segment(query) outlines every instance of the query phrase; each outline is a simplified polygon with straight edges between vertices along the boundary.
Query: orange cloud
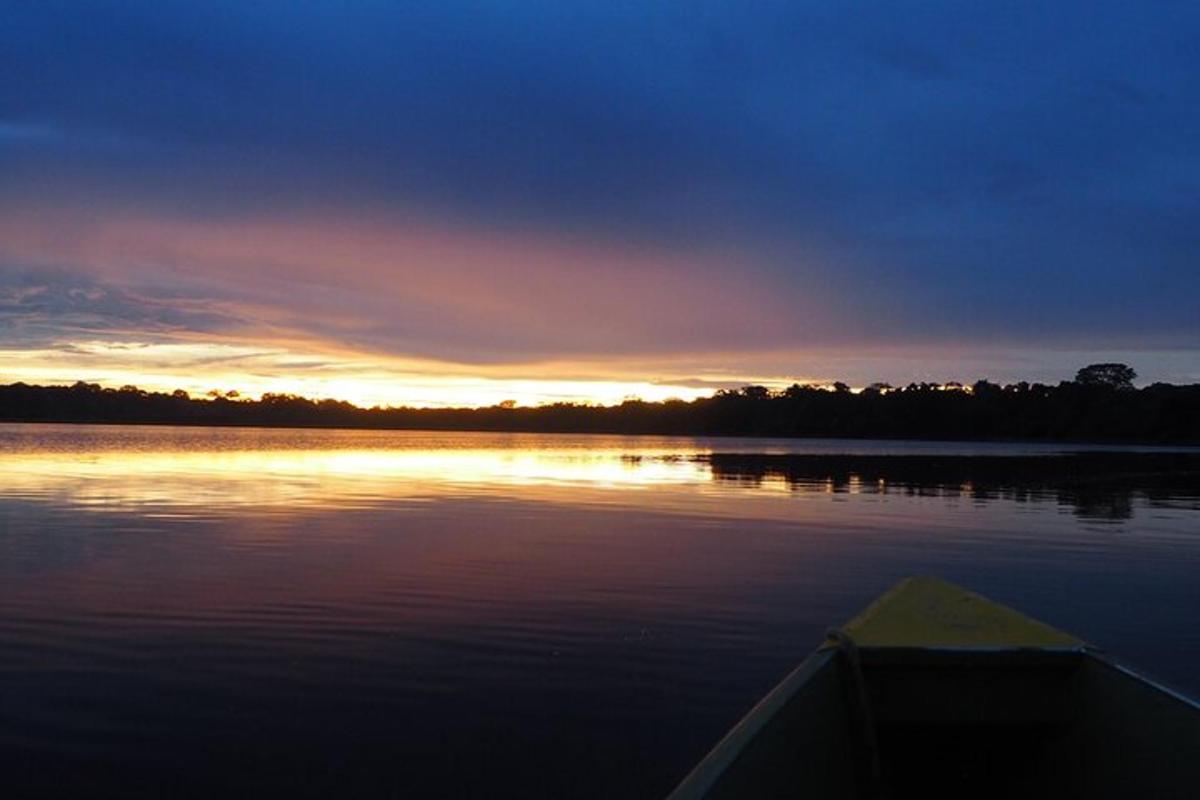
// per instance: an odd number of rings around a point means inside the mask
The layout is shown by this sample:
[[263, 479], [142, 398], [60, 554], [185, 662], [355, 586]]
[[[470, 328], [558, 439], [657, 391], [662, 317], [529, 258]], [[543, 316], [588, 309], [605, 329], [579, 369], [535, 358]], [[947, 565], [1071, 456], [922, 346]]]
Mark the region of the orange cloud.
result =
[[675, 253], [623, 244], [531, 233], [467, 229], [404, 218], [355, 219], [315, 217], [302, 219], [184, 220], [114, 214], [92, 219], [58, 213], [9, 215], [0, 220], [5, 256], [21, 263], [81, 267], [100, 279], [136, 285], [164, 286], [195, 295], [208, 291], [214, 305], [252, 324], [237, 334], [256, 338], [309, 337], [389, 354], [482, 362], [602, 353], [663, 353], [744, 348], [792, 336], [821, 322], [820, 302], [801, 307], [777, 287], [749, 279], [737, 255], [729, 253]]

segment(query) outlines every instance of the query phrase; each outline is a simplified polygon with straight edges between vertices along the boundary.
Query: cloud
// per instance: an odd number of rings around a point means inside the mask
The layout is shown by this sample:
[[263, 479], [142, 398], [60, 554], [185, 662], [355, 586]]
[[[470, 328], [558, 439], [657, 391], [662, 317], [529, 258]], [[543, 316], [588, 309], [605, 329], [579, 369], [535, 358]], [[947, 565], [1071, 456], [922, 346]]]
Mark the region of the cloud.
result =
[[[25, 301], [9, 315], [60, 312], [63, 325], [99, 326], [142, 323], [157, 332], [193, 322], [197, 331], [239, 333], [257, 340], [311, 338], [383, 353], [467, 362], [522, 361], [593, 354], [665, 353], [746, 348], [808, 328], [815, 341], [830, 334], [817, 289], [808, 298], [784, 297], [768, 283], [746, 275], [755, 268], [736, 255], [644, 249], [612, 242], [388, 220], [302, 219], [247, 219], [239, 222], [121, 218], [39, 224], [42, 214], [1, 227], [0, 255], [18, 263], [75, 264], [104, 283], [52, 284], [37, 306]], [[77, 298], [77, 289], [96, 290], [96, 297]], [[64, 227], [74, 230], [69, 238], [55, 234]]]
[[[714, 371], [773, 361], [775, 353], [848, 353], [900, 347], [916, 352], [1065, 350], [1199, 350], [1196, 202], [1200, 160], [1199, 11], [1192, 7], [1100, 2], [896, 5], [820, 3], [512, 4], [491, 2], [298, 4], [282, 16], [270, 4], [46, 1], [12, 8], [0, 35], [0, 268], [66, 282], [5, 312], [5, 336], [44, 340], [61, 330], [104, 337], [140, 329], [148, 336], [197, 335], [485, 365], [671, 358]], [[96, 283], [103, 296], [71, 298], [65, 276]]]
[[82, 336], [126, 337], [133, 335], [148, 339], [184, 334], [188, 336], [231, 329], [242, 321], [202, 300], [171, 294], [141, 294], [79, 274], [53, 269], [17, 270], [0, 267], [0, 335], [8, 345], [39, 346]]

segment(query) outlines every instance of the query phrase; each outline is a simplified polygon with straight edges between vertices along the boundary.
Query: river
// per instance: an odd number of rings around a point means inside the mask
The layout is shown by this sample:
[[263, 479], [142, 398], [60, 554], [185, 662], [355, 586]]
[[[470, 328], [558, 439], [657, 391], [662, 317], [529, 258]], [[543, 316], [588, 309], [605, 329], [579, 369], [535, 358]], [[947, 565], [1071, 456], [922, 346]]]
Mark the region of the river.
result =
[[1200, 694], [1200, 453], [1042, 445], [40, 425], [0, 425], [0, 763], [8, 796], [200, 797], [287, 793], [294, 797], [660, 798], [752, 704], [839, 624], [904, 575], [930, 574], [952, 580], [1070, 631], [1182, 690]]

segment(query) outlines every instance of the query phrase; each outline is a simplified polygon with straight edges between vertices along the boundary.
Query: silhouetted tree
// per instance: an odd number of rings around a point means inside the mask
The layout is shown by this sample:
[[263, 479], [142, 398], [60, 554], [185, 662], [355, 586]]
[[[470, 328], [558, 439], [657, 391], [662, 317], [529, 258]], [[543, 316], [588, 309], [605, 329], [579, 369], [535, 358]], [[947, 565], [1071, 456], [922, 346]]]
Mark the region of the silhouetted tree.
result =
[[977, 397], [984, 398], [993, 396], [998, 394], [1002, 391], [1002, 387], [985, 379], [981, 379], [972, 384], [972, 394]]
[[1133, 382], [1137, 376], [1135, 370], [1129, 366], [1121, 363], [1097, 363], [1082, 368], [1076, 373], [1075, 382], [1083, 386], [1121, 390], [1134, 389]]

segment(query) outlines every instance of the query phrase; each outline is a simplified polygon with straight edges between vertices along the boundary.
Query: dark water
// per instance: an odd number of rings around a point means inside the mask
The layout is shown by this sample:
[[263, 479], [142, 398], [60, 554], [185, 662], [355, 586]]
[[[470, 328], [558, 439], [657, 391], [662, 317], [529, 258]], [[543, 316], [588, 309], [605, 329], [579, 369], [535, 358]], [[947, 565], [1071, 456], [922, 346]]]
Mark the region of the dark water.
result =
[[655, 798], [663, 795], [739, 716], [814, 646], [828, 626], [842, 622], [904, 574], [933, 574], [954, 580], [1078, 634], [1184, 691], [1200, 693], [1200, 455], [1154, 452], [1065, 454], [1055, 447], [453, 434], [0, 426], [0, 779], [5, 797], [210, 796]]

